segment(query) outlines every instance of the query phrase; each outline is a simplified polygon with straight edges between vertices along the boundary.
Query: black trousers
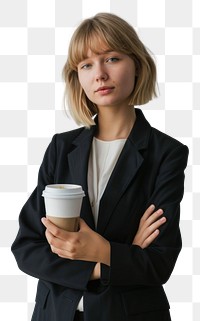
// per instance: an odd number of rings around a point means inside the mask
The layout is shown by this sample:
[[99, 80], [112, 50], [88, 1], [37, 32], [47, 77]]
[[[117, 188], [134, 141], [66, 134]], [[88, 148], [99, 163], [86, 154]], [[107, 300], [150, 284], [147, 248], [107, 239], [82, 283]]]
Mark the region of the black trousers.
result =
[[74, 321], [84, 321], [83, 312], [77, 311], [76, 310]]

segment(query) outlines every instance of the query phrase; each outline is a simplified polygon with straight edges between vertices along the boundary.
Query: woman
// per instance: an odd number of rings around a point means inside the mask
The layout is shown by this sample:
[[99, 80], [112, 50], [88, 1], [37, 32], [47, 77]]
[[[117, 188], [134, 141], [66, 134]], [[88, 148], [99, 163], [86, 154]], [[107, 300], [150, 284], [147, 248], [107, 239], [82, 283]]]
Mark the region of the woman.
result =
[[[180, 205], [184, 188], [184, 170], [187, 164], [188, 148], [176, 140], [151, 127], [140, 109], [133, 106], [144, 104], [155, 96], [156, 70], [154, 62], [132, 27], [126, 22], [113, 14], [101, 13], [90, 19], [84, 20], [76, 30], [71, 40], [67, 61], [63, 70], [70, 111], [76, 122], [85, 126], [66, 133], [55, 135], [46, 152], [40, 169], [37, 187], [23, 208], [19, 217], [20, 228], [12, 249], [21, 270], [39, 279], [35, 309], [31, 320], [66, 321], [78, 320], [93, 321], [166, 321], [170, 320], [169, 305], [162, 285], [169, 279], [181, 248], [181, 238], [179, 228]], [[70, 183], [82, 185], [86, 195], [82, 204], [80, 228], [78, 232], [67, 232], [57, 227], [45, 218], [44, 204], [41, 195], [45, 185], [54, 183]]]

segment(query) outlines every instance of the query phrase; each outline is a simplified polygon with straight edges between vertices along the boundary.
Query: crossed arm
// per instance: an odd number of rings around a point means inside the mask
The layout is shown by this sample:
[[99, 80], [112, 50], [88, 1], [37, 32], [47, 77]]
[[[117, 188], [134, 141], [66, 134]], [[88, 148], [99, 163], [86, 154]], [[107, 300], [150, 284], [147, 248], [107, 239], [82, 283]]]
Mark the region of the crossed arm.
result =
[[[80, 230], [77, 232], [67, 232], [57, 227], [46, 218], [42, 218], [42, 222], [46, 228], [46, 237], [52, 252], [63, 258], [74, 260], [81, 260], [94, 262], [98, 262], [95, 267], [91, 276], [91, 279], [96, 279], [100, 277], [100, 263], [110, 266], [110, 243], [98, 233], [89, 228], [87, 224], [81, 219], [80, 222]], [[161, 209], [155, 211], [155, 206], [151, 205], [145, 212], [141, 218], [138, 230], [133, 240], [132, 244], [137, 245], [143, 249], [149, 246], [159, 234], [159, 227], [165, 223], [167, 219], [163, 216], [163, 210]]]

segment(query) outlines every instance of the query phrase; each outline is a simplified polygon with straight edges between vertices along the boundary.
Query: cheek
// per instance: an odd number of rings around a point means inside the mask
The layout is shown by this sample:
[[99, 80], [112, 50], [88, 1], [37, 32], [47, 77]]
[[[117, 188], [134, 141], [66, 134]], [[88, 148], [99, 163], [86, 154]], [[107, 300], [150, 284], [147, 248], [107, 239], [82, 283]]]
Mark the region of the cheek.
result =
[[84, 87], [84, 79], [82, 79], [82, 78], [78, 73], [78, 79], [80, 84], [83, 89]]
[[[134, 88], [135, 84], [135, 70], [133, 70], [130, 68], [127, 72], [127, 78], [126, 76], [127, 82], [128, 83], [129, 83], [129, 88], [131, 91], [131, 93]], [[128, 86], [128, 84], [126, 85]]]
[[86, 95], [90, 92], [89, 91], [90, 86], [88, 84], [88, 79], [87, 79], [84, 77], [79, 76], [79, 81], [82, 88]]
[[124, 89], [126, 88], [130, 90], [131, 87], [133, 89], [135, 81], [135, 70], [134, 65], [133, 67], [131, 63], [130, 64], [126, 64], [126, 66], [123, 66], [123, 67], [120, 71], [118, 75], [118, 80], [119, 78], [122, 85], [123, 85]]
[[127, 93], [131, 93], [133, 91], [135, 83], [135, 79], [133, 74], [128, 72], [127, 73], [125, 76], [125, 77], [122, 78], [122, 82], [124, 89]]

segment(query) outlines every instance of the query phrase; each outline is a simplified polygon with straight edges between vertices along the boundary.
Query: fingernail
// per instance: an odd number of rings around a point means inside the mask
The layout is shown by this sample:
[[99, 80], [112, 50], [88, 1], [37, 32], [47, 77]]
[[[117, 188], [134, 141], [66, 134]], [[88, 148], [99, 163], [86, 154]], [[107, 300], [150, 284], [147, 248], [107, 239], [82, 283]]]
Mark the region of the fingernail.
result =
[[45, 217], [44, 217], [42, 217], [41, 220], [44, 225], [47, 220]]

